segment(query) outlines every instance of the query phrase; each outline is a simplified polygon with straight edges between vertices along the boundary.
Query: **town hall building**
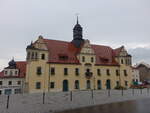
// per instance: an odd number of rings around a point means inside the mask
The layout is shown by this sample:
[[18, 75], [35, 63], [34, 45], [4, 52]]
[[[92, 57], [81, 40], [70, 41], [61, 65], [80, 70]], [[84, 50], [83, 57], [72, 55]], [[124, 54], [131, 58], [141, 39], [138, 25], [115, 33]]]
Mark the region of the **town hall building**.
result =
[[112, 49], [111, 47], [107, 46], [91, 44], [89, 40], [83, 38], [83, 30], [77, 19], [77, 22], [73, 29], [73, 38], [71, 38], [69, 42], [65, 41], [57, 40], [47, 39], [41, 36], [34, 42], [27, 46], [26, 50], [27, 52], [26, 63], [26, 67], [25, 87], [24, 91], [29, 93], [59, 91], [87, 90], [93, 89], [97, 90], [104, 89], [113, 89], [118, 86], [122, 86], [128, 88], [129, 88], [132, 82], [132, 67], [131, 69], [132, 62], [132, 58], [130, 54], [129, 55], [124, 46], [122, 46], [116, 49]]

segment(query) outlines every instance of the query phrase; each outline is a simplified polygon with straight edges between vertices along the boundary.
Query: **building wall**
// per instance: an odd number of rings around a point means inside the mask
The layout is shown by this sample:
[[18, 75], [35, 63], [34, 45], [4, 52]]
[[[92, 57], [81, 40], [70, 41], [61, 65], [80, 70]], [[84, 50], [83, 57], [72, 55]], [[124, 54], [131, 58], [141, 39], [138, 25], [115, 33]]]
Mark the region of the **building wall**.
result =
[[[2, 85], [0, 85], [0, 94], [5, 94], [5, 90], [10, 89], [11, 89], [11, 94], [15, 94], [15, 89], [20, 89], [21, 92], [19, 93], [21, 93], [23, 89], [23, 86], [24, 82], [23, 84], [24, 80], [23, 78], [0, 78], [0, 81], [2, 81]], [[9, 81], [13, 82], [11, 83], [13, 84], [9, 85]], [[20, 84], [18, 84], [18, 81], [20, 81]]]
[[140, 81], [149, 80], [150, 80], [150, 69], [147, 67], [143, 65], [140, 65], [136, 68], [138, 68], [140, 76]]
[[132, 72], [132, 78], [133, 76], [132, 80], [135, 82], [140, 82], [140, 78], [139, 71], [138, 69], [133, 69]]
[[[131, 77], [131, 70], [129, 67], [121, 66], [123, 67], [111, 66], [95, 66], [91, 67], [92, 73], [93, 71], [93, 76], [89, 79], [88, 80], [85, 76], [85, 69], [84, 65], [73, 65], [67, 64], [69, 65], [59, 64], [47, 64], [39, 61], [39, 63], [35, 62], [32, 62], [32, 66], [29, 67], [29, 75], [27, 81], [29, 83], [29, 87], [28, 91], [31, 93], [47, 91], [62, 91], [63, 87], [63, 80], [68, 80], [69, 84], [69, 90], [76, 90], [74, 84], [75, 80], [79, 80], [80, 86], [80, 90], [86, 90], [86, 81], [89, 80], [91, 81], [91, 89], [97, 89], [97, 80], [101, 80], [101, 85], [102, 89], [106, 89], [106, 80], [109, 79], [111, 80], [111, 87], [112, 89], [115, 88], [116, 84], [117, 81], [121, 82], [121, 86], [124, 86], [125, 88], [125, 81], [128, 81], [128, 87], [130, 87], [132, 78]], [[42, 75], [36, 75], [36, 70], [37, 66], [41, 66], [43, 70], [43, 71]], [[41, 82], [41, 89], [36, 89], [35, 86], [36, 82]], [[49, 73], [51, 67], [55, 68], [55, 75], [51, 75], [50, 72]], [[55, 82], [55, 88], [49, 88], [49, 83], [51, 82]], [[75, 75], [75, 68], [79, 68], [79, 76]], [[68, 75], [64, 75], [64, 68], [68, 68]], [[120, 76], [117, 76], [116, 73], [116, 69], [119, 69], [120, 71]], [[128, 74], [127, 76], [124, 76], [123, 70], [126, 69]], [[97, 69], [100, 69], [101, 71], [101, 75], [97, 75]], [[109, 77], [106, 73], [106, 70], [108, 69], [110, 70], [110, 74]]]
[[[107, 66], [99, 65], [101, 66], [96, 65], [96, 59], [95, 55], [94, 50], [92, 50], [91, 46], [88, 40], [86, 40], [85, 43], [82, 48], [80, 53], [77, 55], [78, 61], [79, 59], [80, 64], [67, 64], [47, 63], [48, 61], [48, 50], [47, 52], [45, 46], [41, 46], [36, 49], [31, 50], [27, 50], [27, 54], [29, 52], [37, 52], [38, 56], [38, 58], [34, 59], [27, 59], [27, 68], [25, 86], [25, 92], [34, 93], [39, 92], [58, 91], [62, 91], [63, 89], [63, 81], [66, 80], [68, 81], [68, 85], [69, 89], [67, 90], [76, 90], [75, 87], [75, 80], [79, 80], [80, 88], [80, 90], [87, 90], [87, 80], [90, 80], [91, 84], [91, 88], [89, 89], [97, 89], [98, 86], [97, 83], [98, 80], [101, 80], [101, 89], [106, 89], [106, 80], [110, 80], [111, 89], [115, 88], [117, 84], [117, 80], [121, 86], [129, 88], [132, 82], [132, 80], [131, 59], [127, 57], [127, 52], [123, 49], [121, 53], [115, 60], [119, 62], [120, 66]], [[92, 76], [89, 78], [85, 77], [85, 73], [87, 69], [90, 69], [90, 72], [92, 72]], [[41, 67], [42, 69], [42, 73], [41, 75], [37, 75], [36, 70], [37, 72], [37, 67]], [[50, 70], [51, 68], [55, 68], [55, 75], [51, 75]], [[36, 88], [36, 82], [40, 82], [41, 84], [41, 88], [37, 89]], [[64, 75], [64, 68], [68, 68], [68, 75]], [[79, 70], [79, 74], [77, 77], [75, 74], [75, 69], [78, 68]], [[54, 82], [55, 86], [54, 88], [50, 88], [50, 82]], [[101, 75], [97, 75], [97, 69], [101, 69]], [[41, 59], [41, 54], [45, 54], [45, 60]], [[110, 75], [106, 75], [106, 71], [108, 68], [110, 71]], [[119, 70], [120, 74], [121, 75], [116, 76], [116, 70]], [[34, 44], [37, 45], [41, 45], [42, 39], [38, 40], [37, 42], [41, 44]], [[125, 64], [126, 59], [130, 59], [130, 63], [126, 63]], [[127, 74], [125, 77], [124, 73], [124, 70], [126, 70]], [[120, 63], [122, 58], [124, 62], [124, 63]], [[83, 61], [83, 60], [83, 55], [85, 59], [85, 61]], [[93, 58], [93, 61], [90, 59]]]

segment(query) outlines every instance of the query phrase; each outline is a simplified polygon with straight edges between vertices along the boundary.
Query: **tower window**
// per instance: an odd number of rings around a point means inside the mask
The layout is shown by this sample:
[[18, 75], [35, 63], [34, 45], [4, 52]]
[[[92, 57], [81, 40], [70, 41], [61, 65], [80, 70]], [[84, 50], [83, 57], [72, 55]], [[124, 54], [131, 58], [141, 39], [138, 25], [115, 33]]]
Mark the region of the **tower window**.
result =
[[36, 51], [35, 55], [35, 59], [38, 59], [38, 53]]
[[85, 62], [85, 58], [86, 57], [82, 56], [82, 62]]
[[94, 58], [92, 56], [91, 58], [91, 62], [94, 62]]
[[121, 60], [121, 64], [124, 64], [124, 62], [122, 58]]
[[45, 54], [41, 54], [41, 59], [44, 60], [45, 60]]
[[30, 59], [30, 52], [28, 52], [27, 55], [27, 59]]
[[32, 52], [31, 60], [32, 59], [34, 59], [34, 52]]

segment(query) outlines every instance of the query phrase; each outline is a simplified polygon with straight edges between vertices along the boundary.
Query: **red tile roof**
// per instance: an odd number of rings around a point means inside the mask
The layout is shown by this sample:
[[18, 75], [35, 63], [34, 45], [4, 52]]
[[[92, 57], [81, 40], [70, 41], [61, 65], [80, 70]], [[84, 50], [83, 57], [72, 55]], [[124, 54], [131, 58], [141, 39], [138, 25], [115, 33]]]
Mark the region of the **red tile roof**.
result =
[[[81, 48], [77, 48], [70, 42], [60, 41], [56, 40], [44, 39], [44, 43], [45, 42], [49, 52], [49, 63], [56, 63], [73, 64], [80, 64], [78, 59], [77, 58], [77, 54], [80, 52]], [[115, 51], [111, 48], [107, 46], [95, 45], [91, 45], [91, 46], [95, 52], [96, 56], [96, 65], [117, 65], [118, 67], [118, 63], [116, 62], [114, 56], [115, 58]], [[58, 57], [61, 55], [63, 55], [68, 57], [68, 60], [62, 60]]]
[[18, 76], [4, 76], [4, 69], [1, 73], [0, 71], [0, 78], [24, 78], [26, 74], [26, 62], [24, 61], [17, 61], [16, 64], [16, 68], [19, 69], [19, 72]]
[[[49, 51], [49, 62], [52, 63], [58, 63], [73, 64], [79, 64], [79, 61], [76, 56], [77, 54], [78, 52], [79, 54], [80, 48], [76, 48], [73, 44], [69, 42], [61, 41], [54, 40], [44, 39], [44, 41], [46, 44]], [[63, 55], [68, 56], [68, 60], [60, 60], [60, 55]]]

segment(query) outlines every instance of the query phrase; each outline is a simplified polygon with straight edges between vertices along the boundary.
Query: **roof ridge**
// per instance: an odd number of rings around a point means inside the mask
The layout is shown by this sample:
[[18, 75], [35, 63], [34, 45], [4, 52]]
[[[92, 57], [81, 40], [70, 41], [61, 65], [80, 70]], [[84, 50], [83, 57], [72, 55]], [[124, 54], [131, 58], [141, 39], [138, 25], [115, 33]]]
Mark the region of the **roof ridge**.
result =
[[70, 43], [72, 42], [60, 40], [52, 39], [50, 39], [44, 38], [44, 40], [55, 41], [63, 42]]

